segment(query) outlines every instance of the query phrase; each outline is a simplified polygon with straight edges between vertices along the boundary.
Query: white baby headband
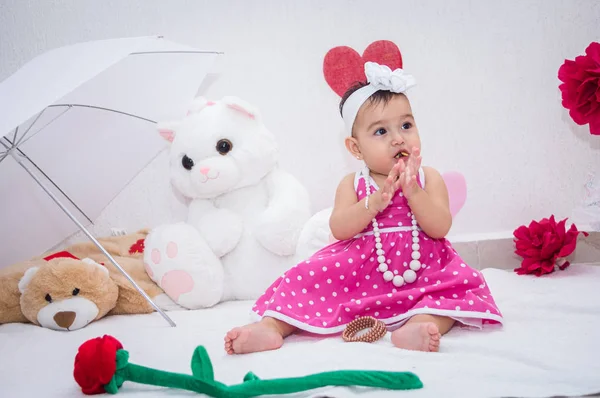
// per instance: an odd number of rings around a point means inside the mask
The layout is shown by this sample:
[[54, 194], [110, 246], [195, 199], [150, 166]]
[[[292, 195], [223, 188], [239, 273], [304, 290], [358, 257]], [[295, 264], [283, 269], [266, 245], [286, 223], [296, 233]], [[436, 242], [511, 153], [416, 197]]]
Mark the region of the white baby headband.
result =
[[402, 69], [398, 68], [393, 71], [387, 66], [372, 62], [365, 62], [364, 69], [368, 84], [352, 93], [343, 104], [342, 115], [348, 134], [351, 134], [353, 125], [358, 112], [363, 103], [375, 93], [380, 90], [390, 91], [396, 93], [402, 93], [416, 85], [416, 81], [414, 77], [406, 72]]

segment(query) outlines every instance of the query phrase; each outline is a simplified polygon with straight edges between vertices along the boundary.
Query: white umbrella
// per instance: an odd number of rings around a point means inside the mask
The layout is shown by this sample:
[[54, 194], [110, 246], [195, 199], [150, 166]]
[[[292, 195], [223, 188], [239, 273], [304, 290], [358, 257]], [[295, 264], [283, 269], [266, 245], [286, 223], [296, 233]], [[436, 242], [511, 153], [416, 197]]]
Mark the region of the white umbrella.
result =
[[80, 229], [86, 234], [149, 302], [171, 325], [175, 325], [106, 251], [87, 229], [106, 206], [164, 147], [164, 142], [155, 131], [155, 121], [176, 119], [184, 115], [218, 53], [198, 50], [157, 37], [139, 37], [81, 43], [49, 51], [32, 60], [0, 84], [0, 235], [2, 239], [0, 250], [0, 267], [40, 254]]

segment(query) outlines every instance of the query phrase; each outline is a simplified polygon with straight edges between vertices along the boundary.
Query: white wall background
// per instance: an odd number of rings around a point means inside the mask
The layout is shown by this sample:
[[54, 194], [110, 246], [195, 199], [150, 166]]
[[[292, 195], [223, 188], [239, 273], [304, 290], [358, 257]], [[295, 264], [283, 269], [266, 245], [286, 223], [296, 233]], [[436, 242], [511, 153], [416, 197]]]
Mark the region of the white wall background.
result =
[[[425, 163], [442, 171], [457, 170], [466, 176], [468, 183], [468, 202], [456, 219], [451, 235], [457, 239], [473, 236], [510, 236], [517, 226], [553, 214], [560, 218], [568, 217], [581, 198], [582, 188], [589, 170], [600, 174], [600, 137], [591, 136], [587, 128], [574, 125], [561, 105], [557, 72], [564, 59], [580, 55], [591, 41], [600, 40], [600, 0], [481, 1], [315, 0], [296, 1], [266, 0], [255, 1], [59, 0], [1, 0], [0, 5], [0, 81], [7, 77], [31, 58], [51, 48], [88, 40], [157, 34], [201, 49], [225, 51], [218, 64], [219, 77], [207, 88], [206, 95], [216, 99], [224, 95], [237, 95], [257, 105], [281, 144], [281, 165], [299, 178], [310, 191], [315, 212], [332, 204], [335, 188], [340, 178], [360, 165], [346, 156], [340, 138], [342, 125], [338, 112], [338, 98], [328, 87], [321, 72], [324, 54], [334, 46], [349, 45], [361, 52], [370, 42], [384, 38], [398, 43], [404, 58], [404, 67], [416, 76], [419, 86], [411, 96], [422, 138]], [[181, 219], [186, 211], [168, 189], [166, 156], [159, 156], [103, 213], [93, 232], [105, 236], [111, 226], [133, 229]]]

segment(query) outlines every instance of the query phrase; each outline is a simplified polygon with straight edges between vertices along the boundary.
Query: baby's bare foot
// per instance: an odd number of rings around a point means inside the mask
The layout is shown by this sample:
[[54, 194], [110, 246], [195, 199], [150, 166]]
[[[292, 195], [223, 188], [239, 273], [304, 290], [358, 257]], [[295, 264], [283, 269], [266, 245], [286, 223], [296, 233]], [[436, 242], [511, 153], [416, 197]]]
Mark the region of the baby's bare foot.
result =
[[436, 324], [432, 322], [425, 322], [421, 323], [410, 323], [403, 326], [399, 329], [393, 332], [391, 336], [392, 342], [396, 347], [404, 349], [411, 350], [431, 352], [435, 352], [439, 351], [441, 335]]
[[229, 354], [240, 354], [264, 351], [277, 349], [281, 347], [283, 343], [283, 339], [278, 330], [267, 324], [259, 322], [236, 328], [228, 332], [225, 337], [225, 351]]

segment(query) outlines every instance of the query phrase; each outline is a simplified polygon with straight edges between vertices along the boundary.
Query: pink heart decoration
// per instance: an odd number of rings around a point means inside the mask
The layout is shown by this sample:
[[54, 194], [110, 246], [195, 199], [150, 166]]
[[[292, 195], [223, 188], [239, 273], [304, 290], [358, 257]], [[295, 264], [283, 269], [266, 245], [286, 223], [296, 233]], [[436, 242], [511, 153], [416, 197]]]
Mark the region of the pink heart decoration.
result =
[[465, 177], [461, 173], [457, 172], [446, 172], [442, 174], [442, 176], [448, 189], [449, 199], [449, 205], [452, 217], [454, 217], [461, 210], [464, 205], [466, 201], [467, 193], [467, 189]]

